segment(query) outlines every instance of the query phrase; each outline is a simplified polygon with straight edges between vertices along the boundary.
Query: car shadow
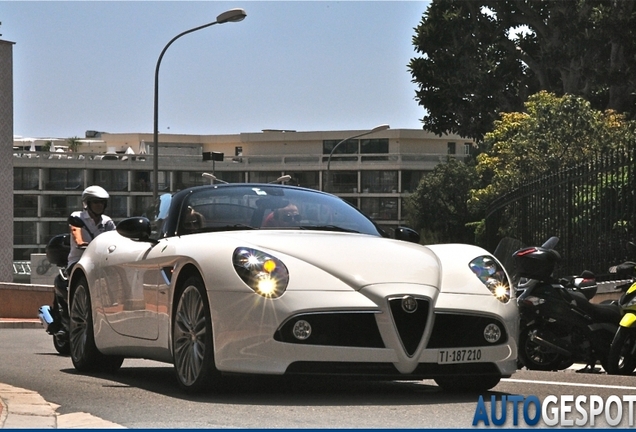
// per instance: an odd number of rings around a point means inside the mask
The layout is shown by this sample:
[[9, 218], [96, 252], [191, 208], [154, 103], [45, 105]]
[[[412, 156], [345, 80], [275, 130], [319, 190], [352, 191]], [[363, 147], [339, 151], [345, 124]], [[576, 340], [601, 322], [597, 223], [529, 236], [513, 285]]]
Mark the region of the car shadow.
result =
[[443, 392], [433, 380], [415, 381], [384, 381], [365, 378], [356, 378], [324, 376], [317, 377], [295, 376], [237, 375], [225, 375], [220, 386], [199, 394], [189, 394], [179, 388], [172, 366], [158, 367], [128, 367], [124, 365], [117, 373], [102, 373], [82, 374], [73, 369], [65, 369], [61, 372], [76, 375], [85, 375], [103, 380], [103, 387], [132, 387], [183, 400], [224, 404], [236, 404], [272, 406], [336, 406], [349, 405], [353, 406], [380, 405], [435, 405], [443, 403], [474, 403], [482, 393], [486, 399], [492, 394], [499, 395], [507, 393], [495, 392]]

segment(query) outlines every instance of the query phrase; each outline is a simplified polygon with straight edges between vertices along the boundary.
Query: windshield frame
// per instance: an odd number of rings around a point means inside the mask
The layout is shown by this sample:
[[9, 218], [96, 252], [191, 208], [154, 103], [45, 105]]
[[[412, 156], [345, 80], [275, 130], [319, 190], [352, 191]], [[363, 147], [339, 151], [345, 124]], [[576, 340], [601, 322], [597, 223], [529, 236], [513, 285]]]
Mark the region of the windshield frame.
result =
[[[234, 183], [230, 184], [210, 185], [193, 187], [176, 193], [172, 195], [166, 194], [159, 197], [157, 204], [161, 203], [161, 211], [156, 204], [151, 222], [153, 227], [152, 235], [155, 239], [206, 232], [245, 230], [294, 229], [327, 231], [354, 232], [377, 236], [386, 237], [386, 233], [371, 219], [350, 203], [336, 196], [320, 191], [293, 186], [269, 184]], [[297, 206], [301, 217], [297, 225], [286, 227], [271, 227], [263, 226], [266, 217], [276, 209], [282, 208], [290, 203]], [[202, 215], [206, 223], [200, 228], [185, 227], [185, 216], [190, 214], [194, 211]], [[222, 208], [236, 216], [223, 220], [219, 219], [218, 214]], [[169, 210], [166, 215], [166, 203], [169, 203]]]

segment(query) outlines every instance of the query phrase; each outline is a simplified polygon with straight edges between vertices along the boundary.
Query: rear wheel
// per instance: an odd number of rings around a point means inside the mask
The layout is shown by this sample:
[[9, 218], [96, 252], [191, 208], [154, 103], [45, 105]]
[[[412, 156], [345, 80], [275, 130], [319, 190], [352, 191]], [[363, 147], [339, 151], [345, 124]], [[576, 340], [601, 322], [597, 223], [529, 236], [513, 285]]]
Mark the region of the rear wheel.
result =
[[636, 368], [636, 329], [630, 329], [620, 326], [612, 342], [607, 360], [607, 364], [603, 365], [608, 373], [614, 375], [631, 375]]
[[93, 328], [92, 312], [91, 301], [86, 280], [82, 277], [78, 282], [75, 288], [71, 302], [69, 314], [70, 318], [70, 335], [69, 335], [71, 359], [76, 370], [83, 372], [96, 371], [104, 371], [113, 372], [119, 369], [123, 361], [123, 357], [117, 356], [107, 356], [99, 352], [95, 344]]
[[478, 375], [476, 376], [450, 376], [438, 377], [433, 380], [445, 391], [450, 392], [482, 392], [487, 391], [495, 387], [500, 382], [501, 378], [500, 376], [483, 375], [485, 376]]
[[173, 354], [175, 370], [179, 385], [188, 392], [198, 392], [211, 387], [219, 383], [220, 373], [215, 369], [211, 317], [210, 310], [204, 285], [200, 277], [190, 277], [183, 285], [179, 295], [173, 323]]
[[544, 371], [561, 370], [566, 368], [572, 364], [567, 358], [560, 354], [551, 351], [543, 347], [532, 341], [530, 335], [536, 329], [530, 328], [521, 331], [519, 337], [519, 344], [518, 357], [521, 362], [527, 369]]
[[54, 347], [59, 354], [66, 356], [70, 354], [70, 344], [68, 334], [64, 334], [62, 335], [53, 335], [53, 343]]

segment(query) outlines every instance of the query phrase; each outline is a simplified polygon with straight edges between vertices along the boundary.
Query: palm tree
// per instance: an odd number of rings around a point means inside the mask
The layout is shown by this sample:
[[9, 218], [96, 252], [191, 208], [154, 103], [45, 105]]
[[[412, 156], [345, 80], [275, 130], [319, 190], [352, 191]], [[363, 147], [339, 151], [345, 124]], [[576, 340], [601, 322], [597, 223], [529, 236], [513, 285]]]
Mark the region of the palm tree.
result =
[[66, 141], [68, 145], [69, 150], [74, 153], [78, 151], [79, 148], [82, 143], [80, 142], [80, 138], [76, 136], [69, 138]]

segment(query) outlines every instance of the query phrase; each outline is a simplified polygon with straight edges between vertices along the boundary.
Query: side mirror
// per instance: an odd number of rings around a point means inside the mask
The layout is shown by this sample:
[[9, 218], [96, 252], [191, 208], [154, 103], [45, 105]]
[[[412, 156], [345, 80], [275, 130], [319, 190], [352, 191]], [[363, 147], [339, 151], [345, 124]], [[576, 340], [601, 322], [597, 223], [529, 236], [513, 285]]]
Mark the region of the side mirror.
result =
[[67, 222], [68, 220], [69, 225], [74, 226], [72, 227], [82, 228], [86, 225], [85, 224], [81, 218], [77, 216], [71, 216], [73, 215], [69, 216]]
[[400, 240], [416, 243], [420, 243], [420, 235], [414, 230], [410, 228], [406, 227], [397, 227], [395, 230], [395, 239]]
[[151, 228], [149, 219], [142, 217], [133, 217], [122, 220], [118, 223], [116, 229], [118, 233], [124, 237], [138, 241], [149, 242], [156, 244], [155, 240], [150, 239]]

